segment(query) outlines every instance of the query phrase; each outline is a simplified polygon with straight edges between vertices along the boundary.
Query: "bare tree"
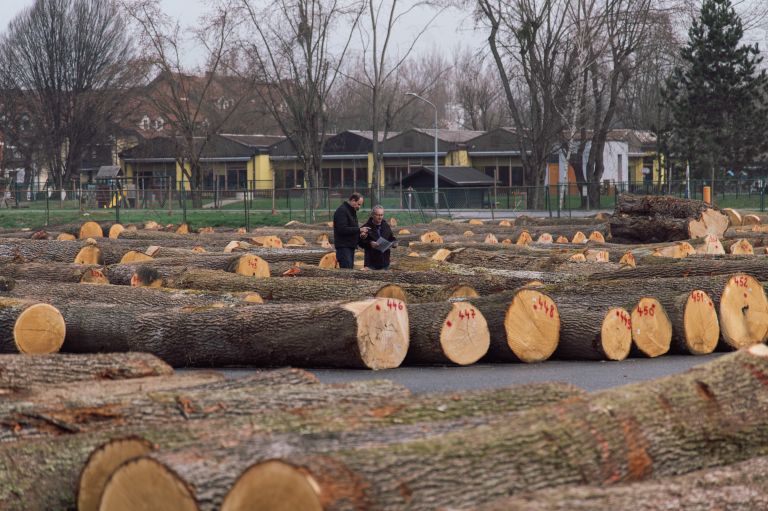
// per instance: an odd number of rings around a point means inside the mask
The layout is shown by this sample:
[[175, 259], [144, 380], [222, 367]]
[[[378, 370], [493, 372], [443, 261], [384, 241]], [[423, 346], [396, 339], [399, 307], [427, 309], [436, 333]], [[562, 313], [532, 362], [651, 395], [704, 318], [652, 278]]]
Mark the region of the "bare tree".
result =
[[[375, 202], [379, 202], [381, 191], [381, 173], [383, 169], [383, 155], [380, 150], [380, 143], [386, 139], [394, 121], [394, 117], [413, 100], [412, 96], [404, 102], [398, 100], [393, 94], [409, 92], [423, 93], [423, 90], [402, 91], [389, 86], [400, 78], [397, 73], [411, 55], [419, 40], [423, 36], [434, 20], [444, 9], [437, 9], [432, 16], [415, 31], [403, 50], [393, 55], [392, 39], [401, 24], [420, 10], [432, 5], [431, 1], [365, 0], [364, 14], [358, 26], [361, 42], [360, 72], [349, 76], [365, 89], [370, 111], [368, 124], [372, 133], [372, 150], [374, 161], [372, 176], [372, 190]], [[400, 108], [394, 107], [397, 103], [401, 104]]]
[[463, 118], [463, 128], [473, 130], [489, 130], [499, 127], [504, 123], [502, 86], [499, 82], [498, 72], [489, 65], [485, 55], [464, 48], [457, 51], [454, 58], [452, 81], [454, 98], [455, 102], [461, 107]]
[[123, 64], [132, 57], [132, 49], [124, 30], [125, 21], [116, 3], [110, 0], [37, 0], [32, 7], [24, 11], [11, 22], [7, 32], [0, 42], [0, 52], [6, 61], [0, 68], [5, 87], [18, 93], [13, 100], [24, 102], [19, 108], [29, 114], [30, 126], [37, 134], [53, 183], [62, 190], [79, 177], [79, 165], [88, 146], [105, 135], [105, 128], [117, 110], [124, 90], [134, 77]]
[[[253, 40], [245, 42], [259, 79], [272, 85], [268, 88], [259, 89], [266, 104], [284, 134], [292, 141], [307, 178], [311, 196], [310, 215], [313, 219], [320, 200], [318, 189], [323, 184], [321, 171], [324, 141], [329, 121], [328, 102], [355, 29], [362, 13], [362, 5], [356, 0], [272, 0], [261, 8], [250, 0], [241, 0], [255, 34]], [[333, 30], [343, 21], [348, 22], [349, 35], [343, 36], [337, 48], [331, 39]]]
[[507, 104], [520, 141], [521, 157], [525, 184], [534, 187], [527, 197], [527, 207], [540, 207], [543, 202], [543, 187], [546, 178], [547, 160], [559, 140], [563, 124], [562, 111], [573, 77], [573, 64], [574, 54], [568, 34], [568, 5], [571, 0], [477, 0], [478, 17], [489, 28], [488, 45], [500, 76]]
[[[237, 50], [236, 41], [239, 19], [232, 4], [217, 4], [201, 19], [197, 29], [184, 29], [162, 11], [159, 0], [135, 0], [124, 4], [138, 27], [142, 49], [145, 81], [152, 82], [150, 90], [142, 89], [138, 101], [151, 108], [163, 119], [174, 142], [177, 162], [190, 186], [194, 207], [201, 207], [204, 170], [201, 160], [213, 134], [220, 133], [240, 107], [255, 95], [255, 84], [232, 66], [237, 60], [233, 55]], [[188, 42], [183, 34], [191, 34], [193, 42], [204, 51], [204, 65], [200, 67], [188, 64], [183, 49]]]

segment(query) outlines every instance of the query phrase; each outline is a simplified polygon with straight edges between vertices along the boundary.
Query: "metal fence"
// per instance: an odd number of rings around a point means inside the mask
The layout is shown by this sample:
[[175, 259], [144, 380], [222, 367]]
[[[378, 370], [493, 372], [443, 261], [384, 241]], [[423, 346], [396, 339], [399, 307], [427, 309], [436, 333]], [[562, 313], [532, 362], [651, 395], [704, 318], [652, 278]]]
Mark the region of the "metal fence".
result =
[[[267, 183], [252, 182], [247, 188], [222, 190], [217, 188], [194, 191], [181, 190], [169, 185], [161, 188], [128, 189], [118, 185], [85, 186], [65, 191], [50, 189], [33, 191], [17, 187], [0, 191], [0, 214], [43, 215], [46, 223], [79, 222], [83, 215], [105, 220], [127, 221], [153, 213], [165, 216], [170, 224], [187, 221], [204, 213], [213, 213], [249, 227], [257, 213], [275, 212], [300, 221], [329, 221], [336, 207], [354, 191], [362, 192], [367, 199], [366, 210], [372, 205], [373, 190], [334, 188], [307, 189], [303, 188], [267, 189]], [[664, 183], [638, 182], [605, 182], [595, 186], [592, 194], [588, 194], [588, 185], [565, 184], [536, 187], [525, 186], [469, 188], [440, 188], [436, 206], [434, 189], [383, 189], [377, 201], [387, 209], [413, 221], [425, 221], [434, 216], [450, 216], [459, 211], [484, 211], [492, 217], [527, 212], [544, 212], [552, 216], [569, 216], [578, 211], [613, 209], [619, 193], [670, 195], [703, 199], [703, 187], [711, 184], [706, 181], [677, 181]], [[765, 211], [766, 179], [716, 181], [712, 187], [712, 198], [716, 206], [750, 210]]]

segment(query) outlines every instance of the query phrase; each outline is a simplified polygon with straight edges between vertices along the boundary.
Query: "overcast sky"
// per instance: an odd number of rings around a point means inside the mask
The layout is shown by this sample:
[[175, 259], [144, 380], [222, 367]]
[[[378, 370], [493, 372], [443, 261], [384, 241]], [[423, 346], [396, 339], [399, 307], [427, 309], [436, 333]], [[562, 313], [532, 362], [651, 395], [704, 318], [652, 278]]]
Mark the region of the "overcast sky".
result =
[[[449, 59], [456, 47], [461, 45], [476, 48], [482, 46], [487, 35], [473, 29], [473, 25], [467, 14], [453, 10], [442, 13], [427, 33], [419, 42], [418, 52], [428, 52], [434, 49], [444, 53]], [[167, 14], [181, 20], [182, 25], [193, 24], [204, 11], [205, 2], [201, 0], [161, 0], [162, 5]], [[19, 12], [33, 4], [35, 0], [0, 0], [0, 32], [4, 32], [8, 24]], [[399, 42], [403, 45], [410, 42], [411, 34], [419, 29], [433, 14], [425, 9], [411, 13], [407, 22], [402, 25], [399, 31], [401, 35]]]

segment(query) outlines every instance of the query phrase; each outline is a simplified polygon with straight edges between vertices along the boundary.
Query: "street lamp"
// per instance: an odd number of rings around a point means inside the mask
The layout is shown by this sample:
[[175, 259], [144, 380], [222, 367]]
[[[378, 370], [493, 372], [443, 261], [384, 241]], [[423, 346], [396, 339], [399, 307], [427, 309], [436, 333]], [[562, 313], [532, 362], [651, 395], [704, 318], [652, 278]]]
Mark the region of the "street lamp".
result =
[[433, 107], [435, 111], [434, 132], [434, 205], [436, 212], [439, 208], [438, 177], [439, 170], [438, 163], [438, 111], [435, 104], [413, 92], [408, 92], [404, 95], [412, 96], [427, 103]]

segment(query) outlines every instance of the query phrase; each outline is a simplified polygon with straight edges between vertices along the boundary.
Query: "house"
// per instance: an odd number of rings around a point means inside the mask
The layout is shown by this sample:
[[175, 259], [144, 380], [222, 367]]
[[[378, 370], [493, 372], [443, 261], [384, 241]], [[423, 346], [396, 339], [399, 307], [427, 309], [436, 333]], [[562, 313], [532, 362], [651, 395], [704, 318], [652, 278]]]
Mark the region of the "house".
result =
[[[495, 182], [494, 178], [472, 167], [466, 166], [439, 166], [438, 171], [438, 182], [440, 207], [463, 208], [487, 208], [490, 204]], [[414, 190], [423, 208], [433, 206], [434, 200], [431, 192], [434, 190], [434, 166], [421, 166], [413, 169], [411, 173], [394, 184], [403, 190], [407, 201]]]

